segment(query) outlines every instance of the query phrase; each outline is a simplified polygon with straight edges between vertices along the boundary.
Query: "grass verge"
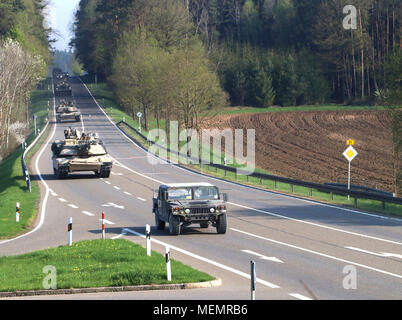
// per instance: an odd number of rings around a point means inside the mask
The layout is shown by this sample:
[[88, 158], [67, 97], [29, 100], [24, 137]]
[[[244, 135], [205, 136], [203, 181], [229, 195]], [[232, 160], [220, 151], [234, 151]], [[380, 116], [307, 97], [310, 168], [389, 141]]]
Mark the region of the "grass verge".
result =
[[216, 279], [205, 273], [201, 272], [173, 259], [171, 261], [172, 281], [168, 282], [166, 278], [166, 264], [164, 256], [153, 251], [151, 257], [147, 256], [145, 248], [128, 240], [120, 239], [116, 240], [99, 240], [83, 241], [75, 243], [71, 246], [62, 246], [21, 255], [0, 258], [0, 292], [6, 292], [36, 290], [44, 289], [43, 283], [47, 275], [42, 271], [45, 266], [55, 266], [56, 273], [57, 289], [85, 288], [102, 287], [176, 283], [187, 283], [211, 281]]
[[[361, 209], [367, 211], [402, 217], [402, 206], [390, 203], [386, 203], [385, 208], [382, 207], [382, 202], [374, 200], [364, 199], [358, 199], [357, 207], [355, 207], [354, 199], [343, 195], [333, 195], [313, 189], [311, 197], [309, 188], [298, 186], [293, 186], [293, 192], [290, 184], [278, 182], [275, 187], [273, 180], [260, 180], [256, 178], [238, 175], [218, 169], [204, 165], [201, 170], [200, 165], [186, 165], [190, 168], [215, 177], [260, 188], [298, 196], [305, 198], [342, 206]], [[94, 96], [103, 107], [105, 111], [111, 118], [116, 123], [124, 119], [129, 124], [135, 128], [138, 128], [138, 122], [134, 121], [128, 114], [124, 112], [122, 107], [117, 104], [112, 92], [106, 83], [98, 83], [97, 86], [90, 84], [88, 86]], [[258, 108], [243, 108], [231, 111], [223, 111], [223, 114], [267, 112], [300, 111], [350, 110], [381, 110], [387, 107], [335, 106], [302, 106], [300, 107], [288, 107], [268, 108], [264, 109]], [[149, 147], [146, 141], [141, 138], [136, 132], [126, 126], [125, 131], [134, 138], [146, 148]], [[272, 174], [261, 169], [257, 168], [255, 172]], [[156, 123], [155, 125], [151, 119], [150, 124], [150, 128], [156, 128]]]
[[[31, 181], [32, 190], [31, 194], [26, 186], [25, 180], [22, 173], [21, 158], [23, 152], [21, 147], [18, 147], [12, 154], [0, 163], [0, 239], [9, 238], [27, 231], [30, 227], [38, 211], [38, 205], [40, 198], [40, 190], [37, 181]], [[37, 90], [32, 93], [31, 97], [30, 114], [37, 114], [37, 128], [43, 129], [48, 116], [47, 103], [49, 100], [49, 90]], [[26, 158], [26, 162], [28, 167], [32, 156], [38, 149], [46, 135], [45, 132], [37, 144], [30, 152]], [[26, 140], [28, 146], [35, 138], [33, 121], [31, 121], [30, 128], [32, 133]], [[16, 223], [16, 203], [20, 201], [20, 222]]]

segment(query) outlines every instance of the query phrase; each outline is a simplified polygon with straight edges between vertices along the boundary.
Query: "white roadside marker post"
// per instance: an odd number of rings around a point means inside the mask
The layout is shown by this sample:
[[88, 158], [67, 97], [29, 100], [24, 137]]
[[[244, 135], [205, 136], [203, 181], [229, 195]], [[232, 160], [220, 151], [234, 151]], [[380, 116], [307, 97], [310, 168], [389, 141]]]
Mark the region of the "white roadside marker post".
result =
[[105, 215], [103, 211], [102, 213], [102, 239], [105, 240], [105, 224], [104, 219], [105, 221]]
[[251, 300], [255, 300], [256, 282], [257, 279], [256, 274], [256, 265], [254, 261], [250, 261], [251, 270]]
[[16, 204], [16, 222], [19, 222], [20, 218], [20, 212], [19, 214], [20, 208], [20, 204], [18, 201]]
[[68, 245], [71, 246], [72, 244], [72, 218], [71, 216], [68, 220]]
[[151, 256], [151, 239], [150, 230], [150, 226], [148, 223], [146, 226], [146, 244], [147, 256]]
[[171, 281], [171, 271], [170, 254], [170, 247], [168, 246], [166, 246], [165, 251], [166, 264], [167, 276], [167, 280], [170, 281]]

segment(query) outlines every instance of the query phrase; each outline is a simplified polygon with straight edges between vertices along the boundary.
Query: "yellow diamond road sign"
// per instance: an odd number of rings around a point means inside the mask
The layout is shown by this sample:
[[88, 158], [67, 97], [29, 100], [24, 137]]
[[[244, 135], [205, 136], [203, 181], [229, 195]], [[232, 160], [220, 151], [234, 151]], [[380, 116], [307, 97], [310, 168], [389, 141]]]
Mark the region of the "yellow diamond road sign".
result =
[[349, 162], [353, 160], [358, 154], [356, 150], [351, 146], [350, 146], [344, 151], [343, 155]]

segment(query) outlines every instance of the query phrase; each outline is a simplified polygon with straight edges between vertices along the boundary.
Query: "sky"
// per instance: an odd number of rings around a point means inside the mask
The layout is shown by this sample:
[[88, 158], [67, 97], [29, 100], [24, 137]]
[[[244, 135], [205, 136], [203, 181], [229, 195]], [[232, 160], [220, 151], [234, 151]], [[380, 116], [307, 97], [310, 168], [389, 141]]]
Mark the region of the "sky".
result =
[[47, 14], [48, 18], [48, 22], [52, 29], [56, 30], [58, 35], [53, 35], [58, 41], [52, 45], [59, 50], [68, 50], [69, 48], [68, 44], [72, 36], [70, 29], [73, 22], [75, 9], [76, 9], [78, 5], [80, 0], [51, 0], [49, 8]]

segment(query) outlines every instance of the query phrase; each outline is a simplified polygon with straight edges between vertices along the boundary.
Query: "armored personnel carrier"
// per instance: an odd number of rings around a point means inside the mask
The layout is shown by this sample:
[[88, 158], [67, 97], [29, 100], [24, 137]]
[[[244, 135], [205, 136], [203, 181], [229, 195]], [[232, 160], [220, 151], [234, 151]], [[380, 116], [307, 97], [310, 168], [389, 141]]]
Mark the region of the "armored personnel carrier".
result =
[[155, 215], [155, 222], [158, 230], [163, 230], [167, 222], [169, 225], [169, 233], [172, 235], [177, 235], [181, 233], [181, 228], [193, 224], [199, 224], [201, 228], [208, 228], [210, 225], [215, 226], [218, 234], [222, 234], [226, 233], [227, 226], [226, 211], [227, 194], [219, 194], [219, 189], [214, 185], [207, 183], [183, 183], [181, 184], [174, 184], [160, 185], [157, 198], [153, 198], [153, 212]]
[[77, 130], [73, 130], [70, 128], [64, 131], [65, 136], [65, 140], [57, 140], [52, 143], [52, 157], [54, 173], [56, 177], [61, 179], [66, 178], [69, 173], [90, 171], [94, 172], [96, 176], [105, 178], [109, 177], [112, 167], [112, 159], [106, 150], [102, 142], [98, 138], [96, 134], [88, 134], [82, 133]]

